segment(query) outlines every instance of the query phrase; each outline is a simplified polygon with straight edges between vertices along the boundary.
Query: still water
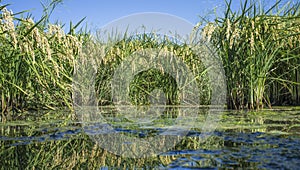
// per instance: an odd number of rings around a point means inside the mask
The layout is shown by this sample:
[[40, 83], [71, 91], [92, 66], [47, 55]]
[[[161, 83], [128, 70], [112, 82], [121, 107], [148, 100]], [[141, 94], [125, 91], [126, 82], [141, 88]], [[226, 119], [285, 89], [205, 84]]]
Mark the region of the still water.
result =
[[[101, 131], [98, 119], [93, 118], [91, 122], [84, 122], [76, 115], [66, 112], [29, 112], [18, 115], [15, 120], [0, 124], [0, 165], [1, 169], [98, 169], [197, 169], [201, 168], [208, 169], [246, 169], [300, 169], [300, 109], [291, 109], [289, 110], [268, 110], [255, 112], [239, 111], [223, 111], [217, 122], [217, 126], [204, 138], [203, 126], [193, 125], [184, 135], [168, 133], [164, 133], [167, 126], [177, 121], [179, 115], [168, 114], [158, 117], [152, 117], [149, 122], [137, 123], [126, 117], [118, 115], [113, 111], [107, 111], [102, 115], [111, 129], [106, 131]], [[160, 135], [159, 143], [169, 143], [167, 136], [181, 136], [178, 141], [162, 152], [144, 157], [135, 157], [117, 154], [111, 149], [103, 149], [107, 143], [116, 148], [118, 143], [127, 142], [114, 138], [104, 138], [99, 142], [96, 137], [99, 131], [109, 133], [128, 136], [137, 139], [148, 139]], [[198, 113], [192, 119], [201, 124], [208, 115], [205, 110]], [[151, 148], [157, 145], [151, 144], [143, 149]], [[120, 150], [127, 154], [126, 149]], [[142, 120], [141, 115], [138, 120]]]

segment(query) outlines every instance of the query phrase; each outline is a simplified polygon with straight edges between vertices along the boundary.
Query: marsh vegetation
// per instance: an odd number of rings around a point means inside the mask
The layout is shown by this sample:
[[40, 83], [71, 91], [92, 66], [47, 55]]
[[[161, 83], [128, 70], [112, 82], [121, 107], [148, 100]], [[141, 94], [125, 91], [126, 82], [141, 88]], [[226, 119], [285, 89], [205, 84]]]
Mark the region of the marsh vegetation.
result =
[[[230, 0], [226, 2], [225, 15], [217, 16], [211, 21], [201, 17], [194, 32], [202, 38], [198, 42], [214, 48], [225, 72], [227, 98], [226, 103], [227, 108], [237, 110], [224, 110], [219, 114], [213, 114], [211, 103], [213, 86], [208, 75], [209, 69], [189, 44], [170, 37], [158, 35], [154, 33], [126, 36], [108, 46], [99, 39], [95, 39], [93, 34], [85, 29], [80, 29], [82, 20], [75, 24], [70, 24], [68, 28], [57, 23], [50, 23], [49, 17], [61, 0], [55, 0], [44, 6], [44, 17], [36, 20], [27, 12], [14, 13], [9, 10], [9, 5], [0, 5], [0, 107], [1, 113], [0, 122], [0, 169], [20, 167], [24, 169], [83, 169], [133, 169], [137, 168], [150, 169], [181, 168], [218, 168], [291, 169], [296, 169], [300, 166], [299, 161], [300, 144], [299, 129], [300, 125], [299, 110], [300, 98], [300, 3], [285, 3], [278, 1], [267, 9], [255, 0], [242, 1], [239, 11], [233, 11]], [[114, 73], [120, 64], [138, 51], [143, 51], [149, 49], [170, 52], [185, 64], [194, 77], [193, 81], [199, 90], [195, 96], [199, 97], [199, 102], [191, 98], [185, 101], [193, 106], [192, 113], [180, 120], [180, 88], [191, 81], [177, 82], [176, 75], [181, 75], [184, 70], [175, 69], [175, 77], [160, 67], [145, 70], [134, 75], [128, 86], [129, 90], [127, 103], [136, 106], [152, 105], [154, 95], [164, 94], [163, 112], [151, 115], [142, 112], [119, 113], [114, 104], [111, 81], [115, 81]], [[119, 156], [100, 147], [95, 140], [101, 129], [103, 119], [119, 134], [138, 139], [147, 139], [158, 135], [160, 144], [167, 143], [168, 136], [183, 138], [167, 151], [151, 157], [131, 158]], [[81, 95], [74, 92], [74, 75], [84, 76], [78, 68], [79, 63], [83, 70], [96, 71], [96, 75], [90, 74], [94, 81], [80, 84], [88, 89], [92, 86], [96, 100], [90, 100], [83, 97], [73, 101], [74, 95]], [[176, 119], [192, 126], [186, 135], [174, 135], [174, 133], [161, 133], [178, 122]], [[99, 115], [89, 114], [88, 105], [82, 115], [74, 111], [74, 104], [87, 104], [99, 104]], [[220, 116], [207, 139], [203, 140], [201, 136], [205, 134], [205, 126], [210, 118], [209, 115]], [[100, 50], [105, 50], [105, 55], [92, 66], [86, 63], [93, 58], [93, 52], [104, 52]], [[106, 140], [106, 145], [119, 146], [124, 143], [117, 140]], [[82, 55], [87, 46], [94, 51]], [[289, 107], [279, 107], [275, 105], [286, 105]], [[132, 67], [140, 67], [136, 62]], [[103, 135], [111, 135], [108, 131]], [[144, 59], [149, 59], [145, 54]], [[145, 116], [147, 121], [143, 121]]]
[[[227, 109], [260, 109], [277, 105], [300, 105], [300, 99], [300, 20], [299, 3], [290, 3], [284, 4], [279, 0], [268, 9], [260, 6], [258, 1], [242, 1], [240, 11], [232, 11], [231, 1], [226, 1], [227, 5], [223, 15], [207, 22], [203, 17], [198, 32], [202, 37], [202, 41], [211, 43], [215, 47], [224, 67], [227, 86]], [[73, 100], [72, 82], [76, 60], [80, 55], [82, 47], [91, 42], [101, 47], [101, 43], [93, 39], [90, 32], [80, 29], [75, 31], [83, 20], [76, 24], [71, 23], [68, 31], [59, 24], [53, 24], [49, 22], [49, 16], [57, 4], [54, 0], [44, 11], [44, 15], [40, 20], [35, 20], [29, 15], [25, 16], [26, 12], [13, 14], [9, 9], [9, 5], [2, 5], [0, 17], [1, 22], [0, 27], [0, 92], [1, 98], [0, 103], [3, 120], [13, 112], [34, 109], [54, 109], [68, 108], [72, 110]], [[211, 89], [206, 72], [207, 70], [197, 55], [193, 53], [188, 44], [176, 42], [165, 37], [157, 41], [154, 37], [158, 36], [154, 34], [149, 34], [126, 37], [113, 45], [107, 52], [103, 61], [99, 62], [95, 84], [98, 105], [112, 105], [111, 87], [110, 83], [114, 70], [120, 62], [137, 50], [151, 48], [165, 49], [175, 54], [183, 60], [196, 77], [195, 81], [200, 91], [201, 102], [197, 105], [210, 105]], [[160, 89], [164, 92], [170, 105], [178, 105], [178, 87], [172, 78], [161, 70], [149, 70], [136, 75], [130, 86], [131, 103], [136, 104], [145, 104], [149, 103], [147, 96], [153, 90]]]

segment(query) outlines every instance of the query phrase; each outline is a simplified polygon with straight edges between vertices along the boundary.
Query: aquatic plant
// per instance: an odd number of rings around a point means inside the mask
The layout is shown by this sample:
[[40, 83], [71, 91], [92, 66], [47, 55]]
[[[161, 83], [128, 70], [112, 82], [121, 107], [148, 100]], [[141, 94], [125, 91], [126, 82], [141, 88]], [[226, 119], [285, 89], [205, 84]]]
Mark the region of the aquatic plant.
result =
[[2, 113], [12, 111], [17, 111], [25, 108], [30, 109], [35, 109], [39, 108], [48, 109], [53, 109], [56, 107], [67, 106], [71, 109], [71, 94], [72, 86], [71, 86], [74, 62], [76, 56], [79, 52], [83, 41], [83, 36], [74, 33], [74, 29], [79, 25], [71, 26], [70, 33], [66, 34], [60, 25], [48, 23], [43, 25], [42, 23], [47, 19], [46, 15], [36, 22], [29, 15], [28, 17], [16, 18], [16, 14], [8, 10], [6, 5], [0, 7], [0, 40], [1, 44], [0, 49], [0, 91], [1, 99], [0, 104]]
[[[283, 4], [279, 0], [267, 10], [256, 1], [245, 0], [241, 5], [240, 11], [233, 11], [230, 1], [225, 1], [227, 5], [223, 16], [217, 17], [214, 21], [204, 24], [201, 31], [203, 40], [210, 42], [217, 48], [224, 67], [227, 82], [227, 106], [231, 109], [255, 108], [260, 109], [267, 105], [300, 104], [300, 44], [299, 3], [291, 4]], [[74, 70], [80, 51], [90, 43], [95, 45], [95, 49], [103, 49], [104, 44], [100, 41], [91, 38], [91, 34], [87, 31], [74, 31], [83, 20], [74, 25], [70, 23], [70, 30], [65, 34], [63, 27], [58, 24], [51, 24], [48, 19], [55, 7], [61, 0], [53, 1], [48, 5], [44, 5], [44, 16], [38, 20], [33, 20], [31, 16], [17, 17], [25, 12], [14, 14], [8, 10], [8, 5], [0, 6], [0, 96], [0, 107], [2, 114], [2, 120], [9, 115], [11, 111], [21, 111], [25, 109], [55, 109], [65, 107], [73, 110], [73, 103], [72, 96], [74, 96], [72, 87]], [[158, 41], [156, 33], [126, 36], [105, 49], [105, 55], [101, 61], [97, 61], [97, 72], [95, 80], [95, 89], [98, 105], [113, 105], [111, 86], [111, 82], [114, 72], [118, 65], [136, 51], [152, 48], [171, 52], [184, 62], [194, 75], [199, 90], [200, 104], [206, 105], [210, 104], [211, 94], [211, 88], [206, 69], [200, 59], [184, 41], [179, 43], [168, 37], [161, 37]], [[149, 97], [156, 89], [160, 90], [165, 94], [168, 104], [175, 105], [179, 103], [178, 88], [174, 79], [163, 70], [150, 69], [136, 75], [130, 85], [130, 103], [137, 105], [149, 104]], [[190, 103], [195, 104], [191, 98]]]
[[[136, 53], [137, 52], [149, 49], [154, 49], [158, 51], [167, 51], [179, 60], [183, 61], [195, 78], [193, 81], [195, 81], [199, 90], [199, 96], [201, 103], [193, 103], [193, 101], [188, 101], [192, 104], [205, 105], [210, 104], [211, 90], [207, 74], [207, 70], [201, 60], [200, 56], [194, 53], [190, 46], [184, 43], [179, 45], [168, 37], [163, 37], [158, 40], [156, 33], [149, 33], [151, 34], [134, 35], [130, 37], [125, 37], [107, 48], [106, 48], [105, 53], [106, 55], [98, 63], [96, 81], [96, 93], [98, 97], [98, 101], [99, 105], [103, 105], [112, 104], [112, 89], [111, 82], [116, 70], [120, 63]], [[176, 64], [169, 66], [166, 64], [158, 69], [151, 68], [147, 70], [138, 73], [130, 83], [129, 89], [129, 94], [132, 104], [139, 105], [149, 104], [149, 97], [154, 90], [161, 90], [164, 94], [166, 98], [166, 105], [175, 105], [180, 103], [179, 88], [175, 78], [181, 75], [184, 70], [178, 63], [178, 68], [173, 68], [174, 72], [172, 76], [165, 67], [176, 67]], [[132, 63], [129, 67], [136, 68], [138, 63]], [[192, 82], [184, 82], [181, 84], [187, 84]], [[148, 60], [146, 55], [144, 59]], [[170, 63], [175, 61], [169, 61]]]
[[280, 7], [282, 1], [278, 1], [267, 10], [257, 1], [244, 1], [241, 5], [240, 12], [233, 11], [231, 5], [232, 1], [226, 1], [227, 6], [223, 17], [217, 17], [214, 21], [207, 24], [204, 28], [202, 32], [203, 37], [217, 48], [223, 63], [227, 80], [227, 89], [228, 93], [227, 106], [232, 109], [251, 108], [261, 109], [265, 105], [271, 107], [271, 104], [281, 104], [285, 101], [294, 100], [294, 103], [299, 103], [299, 73], [300, 59], [299, 51], [300, 33], [299, 16], [300, 12], [298, 3], [292, 5], [288, 3]]

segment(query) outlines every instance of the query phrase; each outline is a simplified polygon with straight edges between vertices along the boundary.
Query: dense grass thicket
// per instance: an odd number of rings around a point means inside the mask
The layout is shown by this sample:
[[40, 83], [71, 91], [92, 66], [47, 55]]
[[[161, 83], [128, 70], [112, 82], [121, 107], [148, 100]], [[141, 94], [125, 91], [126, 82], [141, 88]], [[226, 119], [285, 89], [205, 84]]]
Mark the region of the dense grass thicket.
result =
[[227, 104], [228, 108], [238, 109], [245, 108], [263, 108], [264, 105], [271, 107], [271, 105], [300, 105], [300, 14], [299, 3], [295, 4], [280, 4], [280, 0], [269, 9], [259, 6], [260, 3], [246, 0], [242, 5], [238, 13], [231, 10], [231, 1], [228, 2], [224, 17], [218, 17], [212, 22], [207, 23], [203, 30], [203, 37], [209, 41], [217, 48], [224, 67], [227, 80], [228, 99]]
[[[231, 11], [231, 1], [227, 2], [227, 7], [223, 16], [202, 25], [200, 32], [204, 41], [210, 42], [216, 48], [224, 67], [227, 83], [227, 106], [231, 109], [256, 108], [260, 109], [264, 106], [279, 105], [300, 105], [300, 13], [299, 4], [281, 6], [280, 1], [269, 9], [263, 10], [257, 1], [246, 1], [241, 4], [240, 12]], [[70, 31], [66, 34], [60, 25], [50, 23], [46, 14], [42, 19], [35, 21], [30, 17], [19, 17], [8, 10], [9, 6], [3, 4], [0, 9], [0, 108], [3, 115], [11, 110], [34, 109], [52, 109], [64, 107], [72, 108], [72, 79], [77, 59], [82, 49], [88, 41], [92, 41], [89, 33], [80, 31], [76, 33], [75, 29], [80, 24], [70, 25]], [[181, 58], [196, 76], [196, 81], [200, 91], [201, 104], [209, 104], [211, 91], [201, 58], [197, 57], [187, 44], [178, 44], [166, 38], [161, 41], [156, 41], [151, 34], [125, 38], [107, 49], [105, 59], [99, 62], [95, 87], [99, 105], [105, 105], [112, 104], [110, 81], [115, 68], [125, 58], [137, 50], [149, 48], [165, 49], [172, 52]], [[169, 104], [178, 104], [178, 94], [176, 83], [162, 70], [149, 70], [136, 76], [130, 87], [131, 103], [136, 104], [145, 104], [149, 103], [147, 96], [153, 90], [160, 89], [166, 94]], [[101, 46], [100, 42], [95, 46]]]
[[13, 110], [45, 108], [50, 110], [54, 107], [67, 107], [71, 108], [72, 98], [71, 99], [72, 85], [71, 87], [75, 57], [79, 53], [83, 40], [87, 36], [74, 33], [75, 26], [70, 26], [70, 33], [65, 33], [60, 25], [48, 23], [46, 14], [41, 20], [35, 22], [30, 16], [26, 17], [18, 18], [10, 11], [5, 6], [1, 6], [0, 23], [0, 104], [2, 113]]
[[[142, 50], [153, 49], [160, 52], [154, 55], [160, 55], [160, 57], [167, 57], [166, 52], [170, 52], [171, 55], [176, 55], [180, 61], [183, 61], [193, 75], [196, 75], [194, 80], [197, 82], [197, 86], [200, 98], [199, 99], [201, 103], [196, 104], [206, 105], [210, 103], [211, 93], [208, 76], [207, 75], [207, 70], [199, 58], [199, 56], [193, 53], [192, 49], [187, 44], [180, 45], [166, 37], [159, 40], [156, 38], [155, 34], [146, 34], [142, 35], [139, 35], [123, 39], [115, 43], [105, 51], [106, 54], [98, 66], [96, 81], [96, 94], [98, 95], [99, 105], [103, 105], [112, 104], [111, 92], [112, 88], [110, 83], [114, 75], [116, 69], [123, 60], [136, 52], [141, 52]], [[180, 87], [174, 78], [179, 76], [185, 71], [177, 61], [167, 61], [168, 63], [156, 69], [152, 68], [141, 72], [135, 75], [133, 80], [129, 86], [130, 91], [129, 94], [131, 102], [136, 105], [144, 105], [150, 104], [149, 95], [154, 90], [160, 90], [165, 94], [166, 100], [166, 104], [171, 105], [176, 105], [180, 103], [180, 99], [179, 95]], [[173, 69], [177, 72], [173, 76], [165, 69], [168, 67], [177, 67]], [[133, 68], [138, 67], [137, 63], [131, 63], [129, 66]], [[182, 82], [182, 84], [187, 84], [192, 82]], [[184, 101], [190, 104], [194, 101]], [[147, 53], [144, 57], [149, 57]]]

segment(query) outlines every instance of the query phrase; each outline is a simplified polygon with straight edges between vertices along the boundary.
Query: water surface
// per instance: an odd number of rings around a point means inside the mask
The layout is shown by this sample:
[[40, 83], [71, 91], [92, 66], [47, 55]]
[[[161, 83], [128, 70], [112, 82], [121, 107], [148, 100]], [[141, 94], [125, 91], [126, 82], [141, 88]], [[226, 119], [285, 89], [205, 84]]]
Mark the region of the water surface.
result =
[[[106, 169], [115, 168], [130, 169], [134, 168], [151, 169], [190, 169], [207, 168], [212, 169], [225, 168], [234, 169], [239, 168], [262, 169], [296, 169], [300, 168], [300, 110], [275, 110], [271, 111], [248, 112], [244, 111], [226, 111], [222, 113], [217, 127], [206, 140], [200, 140], [204, 133], [199, 128], [195, 127], [189, 130], [175, 146], [164, 152], [152, 157], [140, 158], [121, 157], [101, 148], [90, 136], [98, 132], [97, 129], [100, 125], [95, 121], [91, 123], [79, 121], [74, 114], [63, 112], [42, 112], [26, 113], [27, 117], [21, 116], [16, 120], [0, 124], [0, 165], [1, 169], [22, 168], [32, 169], [33, 167], [38, 169], [49, 168], [69, 169], [71, 168]], [[114, 127], [114, 132], [138, 138], [145, 139], [161, 134], [165, 130], [164, 126], [174, 123], [175, 115], [165, 115], [157, 117], [146, 124], [138, 124], [118, 116], [113, 111], [103, 114], [108, 123]], [[205, 111], [198, 113], [194, 119], [199, 119], [199, 125], [206, 116]], [[161, 142], [166, 142], [162, 136]], [[165, 134], [166, 136], [175, 134]]]

